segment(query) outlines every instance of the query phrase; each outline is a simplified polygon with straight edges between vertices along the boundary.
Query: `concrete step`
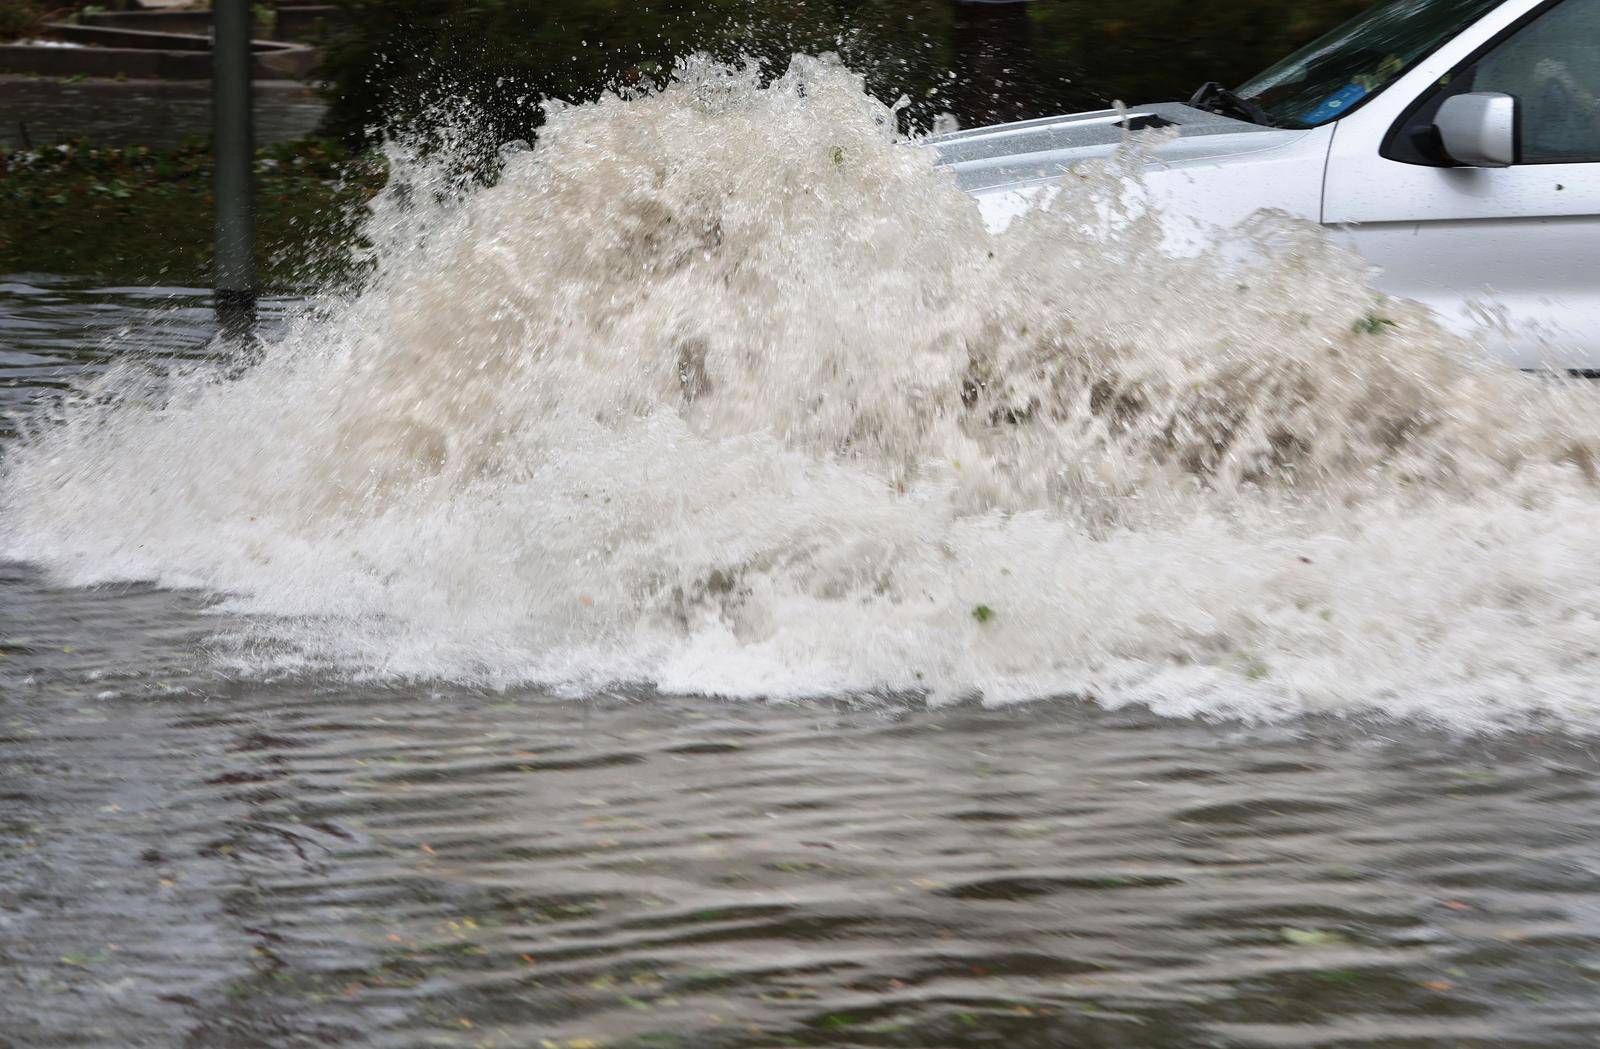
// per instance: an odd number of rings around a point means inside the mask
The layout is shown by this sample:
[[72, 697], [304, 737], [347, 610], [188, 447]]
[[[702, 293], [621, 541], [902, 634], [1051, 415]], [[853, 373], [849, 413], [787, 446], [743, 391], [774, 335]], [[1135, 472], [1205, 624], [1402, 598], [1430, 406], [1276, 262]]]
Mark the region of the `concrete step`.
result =
[[[12, 44], [0, 46], [0, 73], [25, 73], [63, 77], [78, 76], [203, 80], [211, 78], [210, 40], [207, 36], [56, 23], [46, 26], [45, 37], [86, 45], [77, 47], [55, 47]], [[260, 80], [305, 79], [313, 72], [319, 60], [316, 51], [302, 44], [279, 41], [253, 40], [252, 77]]]
[[[99, 27], [149, 31], [209, 35], [212, 21], [211, 11], [205, 10], [142, 10], [85, 13], [78, 16], [76, 24]], [[311, 42], [321, 38], [339, 15], [339, 8], [331, 5], [278, 6], [268, 34], [267, 27], [258, 25], [258, 30], [276, 40]]]

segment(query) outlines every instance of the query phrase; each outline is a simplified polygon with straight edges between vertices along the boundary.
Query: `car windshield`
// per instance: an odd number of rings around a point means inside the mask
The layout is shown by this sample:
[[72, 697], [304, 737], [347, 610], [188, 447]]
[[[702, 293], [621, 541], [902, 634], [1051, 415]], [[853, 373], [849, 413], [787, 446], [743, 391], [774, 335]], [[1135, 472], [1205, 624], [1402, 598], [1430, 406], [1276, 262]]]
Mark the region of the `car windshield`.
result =
[[1386, 88], [1393, 80], [1504, 0], [1386, 0], [1285, 59], [1237, 89], [1234, 93], [1263, 110], [1279, 127], [1310, 128], [1337, 118]]

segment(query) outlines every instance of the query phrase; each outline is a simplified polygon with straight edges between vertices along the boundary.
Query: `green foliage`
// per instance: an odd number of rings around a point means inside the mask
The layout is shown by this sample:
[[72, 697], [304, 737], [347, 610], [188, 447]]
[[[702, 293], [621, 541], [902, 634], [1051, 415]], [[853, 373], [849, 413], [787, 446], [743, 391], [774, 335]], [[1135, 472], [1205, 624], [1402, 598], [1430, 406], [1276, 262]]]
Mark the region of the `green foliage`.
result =
[[1234, 87], [1372, 4], [1370, 0], [1326, 0], [1311, 4], [1284, 4], [1261, 0], [1117, 0], [1041, 0], [1028, 6], [1032, 18], [1035, 61], [1046, 67], [1080, 71], [1084, 82], [1131, 104], [1186, 98], [1201, 84], [1212, 79]]
[[0, 0], [0, 41], [7, 41], [34, 35], [44, 22], [43, 12], [30, 0]]
[[980, 624], [985, 624], [989, 622], [994, 618], [995, 614], [992, 608], [985, 604], [978, 604], [972, 608], [971, 613], [972, 618]]
[[[75, 144], [0, 155], [0, 272], [56, 272], [115, 280], [204, 286], [210, 279], [212, 244], [212, 158], [208, 144], [199, 141], [171, 150], [92, 148]], [[350, 246], [363, 205], [387, 178], [381, 160], [349, 152], [342, 144], [312, 140], [269, 147], [257, 152], [256, 197], [258, 267], [267, 286], [309, 286], [346, 276]]]
[[[945, 45], [926, 50], [925, 41], [947, 38], [953, 16], [946, 0], [534, 0], [338, 0], [344, 13], [326, 51], [322, 73], [330, 83], [329, 130], [356, 139], [395, 120], [409, 122], [441, 101], [462, 101], [494, 140], [529, 138], [540, 121], [538, 100], [584, 101], [604, 91], [649, 85], [665, 78], [679, 58], [701, 51], [727, 61], [754, 60], [767, 72], [781, 72], [794, 52], [840, 52], [869, 74], [873, 88], [892, 97], [900, 80], [933, 78], [933, 70], [949, 67]], [[878, 73], [903, 58], [917, 75]]]
[[539, 122], [540, 99], [587, 100], [602, 91], [651, 83], [668, 74], [675, 60], [698, 50], [726, 60], [753, 59], [769, 74], [781, 71], [796, 51], [839, 53], [883, 100], [907, 99], [907, 122], [925, 128], [936, 113], [953, 112], [964, 125], [1099, 106], [1119, 98], [1134, 103], [1186, 97], [1204, 80], [1238, 83], [1365, 7], [1369, 0], [1329, 0], [1313, 5], [1283, 5], [1264, 0], [1117, 0], [1038, 0], [1026, 5], [958, 4], [951, 0], [339, 0], [343, 17], [322, 66], [331, 104], [328, 131], [357, 140], [395, 121], [408, 122], [445, 99], [461, 101], [495, 142], [531, 137]]

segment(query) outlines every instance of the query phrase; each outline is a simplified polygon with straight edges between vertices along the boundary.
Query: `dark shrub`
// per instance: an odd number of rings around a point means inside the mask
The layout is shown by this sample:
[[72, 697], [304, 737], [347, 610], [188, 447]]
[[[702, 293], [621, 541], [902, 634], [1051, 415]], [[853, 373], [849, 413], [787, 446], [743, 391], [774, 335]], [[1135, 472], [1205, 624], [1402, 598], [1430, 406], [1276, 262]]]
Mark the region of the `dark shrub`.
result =
[[44, 20], [41, 10], [29, 0], [0, 0], [0, 41], [8, 41], [30, 36], [36, 33]]
[[794, 51], [839, 52], [884, 100], [907, 96], [907, 121], [924, 127], [936, 113], [951, 111], [965, 126], [1104, 104], [1118, 98], [1133, 102], [1185, 97], [1205, 79], [1236, 83], [1361, 9], [1367, 0], [1330, 0], [1297, 6], [1262, 0], [1045, 0], [1015, 5], [974, 4], [943, 0], [343, 0], [345, 27], [331, 42], [323, 72], [331, 84], [330, 132], [354, 139], [398, 119], [407, 120], [447, 95], [462, 100], [497, 141], [530, 137], [538, 122], [536, 98], [587, 99], [604, 90], [664, 76], [676, 58], [698, 50], [730, 60], [753, 56], [769, 72], [781, 71]]

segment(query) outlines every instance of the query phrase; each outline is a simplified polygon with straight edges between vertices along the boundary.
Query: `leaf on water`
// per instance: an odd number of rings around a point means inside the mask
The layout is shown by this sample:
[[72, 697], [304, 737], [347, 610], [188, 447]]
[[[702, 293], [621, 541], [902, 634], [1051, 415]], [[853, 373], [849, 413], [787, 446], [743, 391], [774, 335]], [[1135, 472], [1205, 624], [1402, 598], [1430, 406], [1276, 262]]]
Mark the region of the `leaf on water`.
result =
[[1357, 982], [1363, 977], [1359, 971], [1349, 970], [1328, 970], [1317, 974], [1317, 978], [1323, 982], [1341, 984], [1349, 984]]
[[971, 611], [972, 618], [981, 624], [985, 624], [994, 618], [995, 614], [991, 607], [984, 604], [980, 604], [973, 607]]
[[1325, 930], [1305, 929], [1287, 927], [1280, 929], [1280, 934], [1286, 942], [1299, 946], [1331, 946], [1348, 944], [1349, 940], [1341, 934]]

